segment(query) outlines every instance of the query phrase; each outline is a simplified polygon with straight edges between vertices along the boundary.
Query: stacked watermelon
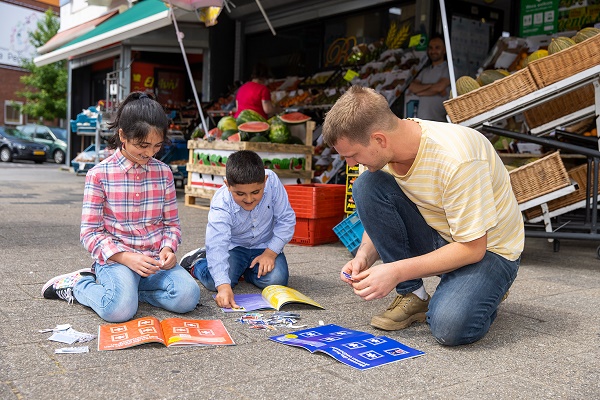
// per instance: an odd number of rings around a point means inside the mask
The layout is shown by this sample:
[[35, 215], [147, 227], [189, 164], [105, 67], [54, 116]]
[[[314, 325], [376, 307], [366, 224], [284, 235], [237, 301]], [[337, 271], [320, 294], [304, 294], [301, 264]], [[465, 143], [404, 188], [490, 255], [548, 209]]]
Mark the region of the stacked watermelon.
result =
[[230, 116], [222, 117], [211, 133], [222, 140], [233, 141], [268, 142], [280, 144], [304, 144], [301, 139], [292, 135], [288, 125], [302, 123], [312, 119], [308, 116], [298, 112], [294, 112], [272, 117], [268, 121], [254, 110], [243, 110], [236, 119]]

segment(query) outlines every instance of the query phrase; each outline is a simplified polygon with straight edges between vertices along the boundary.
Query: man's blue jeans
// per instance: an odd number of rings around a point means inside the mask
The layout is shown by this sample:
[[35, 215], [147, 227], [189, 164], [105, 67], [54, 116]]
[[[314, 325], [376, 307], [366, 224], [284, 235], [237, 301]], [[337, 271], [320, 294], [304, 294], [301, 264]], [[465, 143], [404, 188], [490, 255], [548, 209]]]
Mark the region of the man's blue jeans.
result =
[[185, 269], [178, 264], [174, 268], [167, 270], [161, 270], [157, 273], [144, 278], [126, 266], [117, 263], [102, 265], [95, 263], [95, 276], [83, 276], [74, 287], [74, 296], [80, 304], [90, 307], [103, 319], [109, 322], [122, 322], [130, 320], [137, 312], [139, 300], [176, 313], [184, 313], [194, 310], [200, 299], [200, 289], [198, 285]]
[[[262, 289], [270, 285], [282, 285], [287, 286], [289, 277], [288, 264], [285, 256], [283, 252], [278, 255], [275, 260], [275, 266], [272, 271], [258, 278], [258, 272], [259, 268], [257, 263], [251, 270], [249, 267], [253, 259], [262, 254], [266, 249], [250, 249], [239, 246], [229, 250], [229, 277], [231, 281], [231, 288], [235, 287], [242, 274], [246, 281]], [[216, 291], [215, 284], [213, 279], [209, 271], [206, 259], [201, 259], [194, 265], [194, 276], [209, 290]]]
[[[427, 321], [434, 337], [442, 344], [451, 346], [472, 343], [482, 338], [488, 331], [496, 316], [498, 305], [516, 277], [520, 260], [510, 261], [501, 256], [488, 251], [482, 260], [441, 275], [441, 279], [431, 300], [427, 314]], [[383, 263], [388, 263], [429, 253], [447, 244], [437, 231], [429, 227], [413, 202], [405, 195], [391, 175], [382, 171], [362, 173], [354, 183], [353, 194], [359, 216], [365, 230], [374, 244]], [[397, 294], [407, 294], [419, 288], [423, 283], [422, 278], [399, 283], [396, 287]]]

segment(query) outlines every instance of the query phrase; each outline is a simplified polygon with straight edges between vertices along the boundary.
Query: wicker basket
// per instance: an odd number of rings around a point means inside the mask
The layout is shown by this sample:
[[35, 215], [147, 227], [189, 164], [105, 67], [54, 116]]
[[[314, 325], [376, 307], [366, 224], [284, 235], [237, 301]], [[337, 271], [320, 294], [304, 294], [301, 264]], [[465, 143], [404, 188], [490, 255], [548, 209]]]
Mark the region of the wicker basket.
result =
[[593, 84], [591, 83], [583, 87], [569, 92], [563, 95], [541, 104], [524, 112], [525, 119], [530, 129], [537, 127], [595, 104], [595, 93]]
[[453, 123], [460, 123], [502, 105], [517, 99], [538, 89], [533, 77], [528, 69], [523, 69], [503, 78], [495, 81], [480, 88], [444, 102], [444, 106], [448, 115]]
[[531, 62], [527, 66], [539, 88], [545, 87], [600, 64], [600, 35], [595, 35], [589, 39], [556, 53]]
[[[549, 210], [553, 211], [570, 205], [585, 200], [587, 191], [587, 164], [583, 164], [569, 170], [568, 174], [571, 180], [575, 181], [579, 185], [576, 191], [565, 196], [552, 200], [547, 203]], [[529, 220], [542, 215], [541, 207], [535, 207], [525, 212], [525, 217]], [[600, 195], [600, 187], [598, 192]]]
[[509, 172], [512, 188], [518, 203], [522, 203], [543, 195], [570, 185], [570, 180], [559, 153], [558, 151], [530, 163], [515, 169]]

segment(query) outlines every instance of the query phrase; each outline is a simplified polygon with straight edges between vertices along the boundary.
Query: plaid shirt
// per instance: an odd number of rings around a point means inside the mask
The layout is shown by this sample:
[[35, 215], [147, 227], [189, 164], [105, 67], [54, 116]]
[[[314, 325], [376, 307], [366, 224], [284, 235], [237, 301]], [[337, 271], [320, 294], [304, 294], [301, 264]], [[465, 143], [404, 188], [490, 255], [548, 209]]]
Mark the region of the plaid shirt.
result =
[[153, 158], [144, 166], [126, 159], [118, 149], [115, 153], [91, 169], [86, 176], [84, 193], [80, 239], [83, 245], [100, 264], [110, 263], [109, 258], [120, 252], [135, 252], [156, 258], [162, 248], [169, 247], [175, 252], [181, 240], [181, 235], [173, 176], [168, 166]]

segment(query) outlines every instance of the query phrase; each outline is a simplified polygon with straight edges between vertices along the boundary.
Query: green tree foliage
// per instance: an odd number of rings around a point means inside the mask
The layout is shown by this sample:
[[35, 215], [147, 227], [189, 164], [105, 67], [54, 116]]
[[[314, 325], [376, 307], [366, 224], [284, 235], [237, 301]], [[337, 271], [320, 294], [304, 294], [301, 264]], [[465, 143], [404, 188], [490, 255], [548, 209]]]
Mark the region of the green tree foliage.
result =
[[[25, 90], [15, 93], [27, 99], [22, 107], [22, 112], [31, 117], [52, 120], [56, 118], [65, 118], [67, 107], [67, 76], [66, 61], [60, 61], [40, 67], [36, 66], [32, 59], [23, 59], [21, 66], [30, 73], [19, 78], [25, 86]], [[36, 48], [41, 47], [57, 33], [60, 25], [52, 10], [48, 9], [45, 13], [43, 20], [37, 22], [37, 30], [29, 33], [30, 43]]]

